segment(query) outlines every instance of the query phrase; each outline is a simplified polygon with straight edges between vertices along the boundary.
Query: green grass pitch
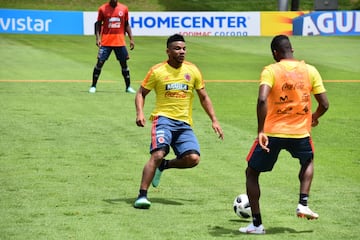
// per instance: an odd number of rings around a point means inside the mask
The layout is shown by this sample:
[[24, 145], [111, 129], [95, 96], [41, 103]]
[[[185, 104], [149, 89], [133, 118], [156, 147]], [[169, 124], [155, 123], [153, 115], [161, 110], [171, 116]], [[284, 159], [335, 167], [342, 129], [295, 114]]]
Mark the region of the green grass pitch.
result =
[[[273, 62], [269, 48], [271, 38], [263, 37], [233, 38], [187, 38], [188, 60], [198, 64], [207, 82], [206, 86], [225, 134], [225, 140], [220, 142], [212, 131], [210, 121], [195, 97], [194, 106], [194, 129], [201, 145], [202, 159], [199, 166], [190, 170], [171, 170], [164, 173], [159, 189], [150, 188], [149, 197], [153, 204], [150, 210], [138, 210], [131, 207], [138, 191], [142, 168], [149, 156], [150, 123], [144, 128], [138, 128], [135, 123], [134, 95], [126, 94], [119, 66], [113, 55], [105, 65], [98, 84], [98, 92], [93, 95], [87, 93], [97, 52], [94, 36], [54, 36], [4, 35], [0, 36], [0, 197], [0, 239], [146, 239], [167, 240], [249, 239], [238, 232], [238, 228], [248, 224], [250, 220], [237, 217], [231, 207], [236, 195], [245, 191], [245, 158], [256, 134], [256, 114], [257, 80], [263, 66]], [[298, 198], [298, 162], [285, 152], [280, 155], [279, 161], [273, 172], [261, 175], [263, 221], [267, 231], [263, 239], [358, 239], [360, 191], [360, 146], [359, 142], [360, 102], [360, 64], [359, 37], [291, 37], [296, 57], [317, 66], [324, 79], [330, 102], [330, 109], [313, 131], [315, 149], [315, 173], [309, 205], [320, 214], [319, 220], [311, 221], [296, 218], [295, 211]], [[150, 66], [166, 59], [164, 37], [135, 37], [136, 45], [129, 62], [133, 86], [137, 88]], [[149, 115], [154, 100], [151, 94], [146, 103], [145, 111]]]

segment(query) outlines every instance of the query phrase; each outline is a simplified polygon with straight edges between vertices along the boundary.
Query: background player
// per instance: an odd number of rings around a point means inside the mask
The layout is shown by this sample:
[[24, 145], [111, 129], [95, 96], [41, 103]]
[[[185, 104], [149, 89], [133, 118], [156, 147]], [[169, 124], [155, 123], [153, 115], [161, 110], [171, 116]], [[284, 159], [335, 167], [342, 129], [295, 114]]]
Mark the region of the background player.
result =
[[93, 71], [93, 78], [91, 87], [89, 90], [90, 93], [96, 93], [96, 86], [103, 66], [113, 50], [114, 50], [117, 59], [120, 63], [121, 67], [121, 71], [124, 78], [126, 88], [125, 91], [129, 93], [135, 93], [135, 90], [130, 85], [130, 74], [127, 62], [129, 56], [126, 47], [125, 36], [126, 32], [130, 40], [130, 50], [134, 49], [134, 42], [131, 28], [128, 21], [129, 19], [127, 6], [121, 4], [116, 0], [110, 0], [109, 2], [99, 6], [97, 22], [95, 24], [95, 28], [96, 44], [99, 48], [97, 63], [96, 64]]

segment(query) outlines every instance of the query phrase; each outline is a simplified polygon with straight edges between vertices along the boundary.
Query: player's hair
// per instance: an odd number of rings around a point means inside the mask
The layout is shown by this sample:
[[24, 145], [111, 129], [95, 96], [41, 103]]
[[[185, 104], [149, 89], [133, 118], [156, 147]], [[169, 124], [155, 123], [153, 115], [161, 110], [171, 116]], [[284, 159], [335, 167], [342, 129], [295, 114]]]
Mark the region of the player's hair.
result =
[[171, 36], [170, 36], [167, 41], [167, 47], [169, 47], [169, 45], [173, 42], [178, 41], [185, 42], [185, 40], [183, 36], [179, 34], [175, 34]]
[[271, 43], [271, 50], [273, 53], [276, 49], [277, 52], [284, 53], [292, 50], [292, 47], [289, 39], [288, 36], [284, 35], [278, 35], [274, 37]]

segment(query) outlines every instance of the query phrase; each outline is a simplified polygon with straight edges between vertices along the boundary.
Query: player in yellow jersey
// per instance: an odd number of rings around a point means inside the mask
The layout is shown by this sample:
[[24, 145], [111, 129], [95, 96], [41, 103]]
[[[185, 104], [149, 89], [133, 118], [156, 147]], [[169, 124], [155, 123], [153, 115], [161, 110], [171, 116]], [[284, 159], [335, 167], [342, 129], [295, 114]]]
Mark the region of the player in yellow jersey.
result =
[[[271, 171], [277, 160], [280, 151], [284, 149], [288, 151], [293, 158], [298, 158], [301, 166], [299, 173], [300, 188], [299, 201], [296, 211], [298, 217], [304, 217], [308, 219], [317, 219], [319, 215], [315, 213], [307, 206], [309, 194], [313, 176], [313, 156], [314, 150], [310, 135], [311, 127], [317, 126], [319, 117], [323, 115], [327, 110], [329, 105], [322, 79], [316, 68], [304, 62], [294, 59], [292, 46], [288, 37], [284, 35], [278, 35], [273, 38], [271, 45], [271, 50], [276, 63], [266, 66], [262, 72], [259, 89], [257, 107], [258, 129], [258, 136], [247, 157], [248, 165], [246, 172], [246, 187], [252, 212], [253, 222], [246, 227], [240, 228], [240, 232], [256, 234], [264, 234], [265, 230], [262, 224], [259, 203], [260, 194], [259, 177], [261, 172]], [[311, 101], [311, 94], [313, 94], [318, 104], [316, 110], [312, 114]]]
[[[185, 61], [186, 45], [183, 36], [176, 34], [169, 37], [167, 41], [167, 50], [168, 60], [154, 66], [150, 69], [136, 94], [135, 100], [136, 110], [136, 124], [140, 127], [144, 127], [146, 122], [143, 110], [146, 97], [151, 90], [154, 90], [156, 94], [156, 103], [150, 117], [152, 121], [150, 151], [151, 155], [149, 160], [145, 165], [143, 169], [142, 178], [138, 197], [134, 203], [134, 207], [146, 209], [150, 207], [151, 203], [147, 197], [147, 192], [151, 182], [154, 187], [158, 186], [161, 174], [165, 169], [176, 168], [191, 168], [197, 166], [200, 160], [200, 148], [196, 137], [192, 129], [192, 104], [195, 90], [202, 106], [208, 115], [212, 122], [212, 128], [219, 137], [223, 139], [223, 132], [217, 119], [215, 113], [211, 100], [205, 89], [205, 85], [199, 70], [195, 65], [189, 62]], [[170, 146], [176, 155], [176, 159], [168, 160], [164, 159], [170, 150]]]

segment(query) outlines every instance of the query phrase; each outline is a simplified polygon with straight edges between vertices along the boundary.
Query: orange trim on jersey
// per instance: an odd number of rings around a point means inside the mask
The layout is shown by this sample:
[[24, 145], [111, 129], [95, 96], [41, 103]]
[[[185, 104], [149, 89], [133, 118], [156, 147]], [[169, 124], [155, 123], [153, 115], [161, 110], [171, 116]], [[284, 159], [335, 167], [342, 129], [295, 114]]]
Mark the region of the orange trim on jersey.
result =
[[311, 137], [309, 137], [310, 144], [312, 149], [313, 155], [315, 152], [315, 148]]
[[167, 61], [165, 61], [160, 63], [159, 63], [150, 68], [150, 69], [147, 73], [141, 85], [142, 86], [144, 87], [144, 85], [145, 87], [150, 77], [154, 70], [164, 65], [165, 64], [167, 64]]

